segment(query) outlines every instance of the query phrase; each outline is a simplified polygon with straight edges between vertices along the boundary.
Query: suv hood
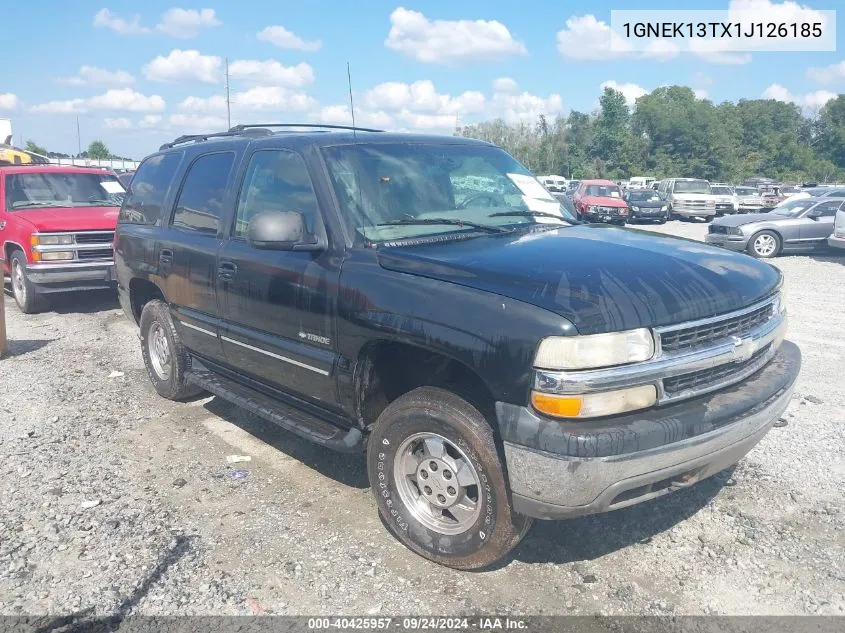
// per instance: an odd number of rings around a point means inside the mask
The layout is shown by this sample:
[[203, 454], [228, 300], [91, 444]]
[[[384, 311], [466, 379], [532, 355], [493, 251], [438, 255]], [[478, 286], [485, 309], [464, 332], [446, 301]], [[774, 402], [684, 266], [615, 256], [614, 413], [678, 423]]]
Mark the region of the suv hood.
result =
[[789, 219], [785, 216], [769, 213], [755, 213], [753, 214], [745, 214], [728, 216], [724, 216], [713, 221], [713, 224], [731, 227], [736, 227], [759, 222], [768, 222]]
[[[733, 252], [694, 241], [628, 229], [580, 225], [536, 232], [488, 236], [446, 243], [381, 248], [378, 252], [379, 263], [385, 269], [433, 278], [505, 296], [555, 312], [568, 320], [583, 334], [588, 334], [665, 325], [709, 317], [745, 307], [770, 295], [779, 286], [781, 275], [773, 266]], [[484, 318], [467, 307], [467, 323]]]
[[715, 200], [719, 197], [712, 194], [684, 193], [673, 193], [671, 197], [675, 200]]
[[584, 204], [611, 207], [626, 207], [627, 203], [623, 199], [609, 196], [587, 196], [582, 196], [581, 200]]
[[11, 213], [14, 217], [22, 219], [32, 224], [37, 232], [62, 232], [92, 230], [115, 230], [119, 210], [118, 206], [92, 206], [90, 207], [56, 207], [36, 209], [22, 209]]

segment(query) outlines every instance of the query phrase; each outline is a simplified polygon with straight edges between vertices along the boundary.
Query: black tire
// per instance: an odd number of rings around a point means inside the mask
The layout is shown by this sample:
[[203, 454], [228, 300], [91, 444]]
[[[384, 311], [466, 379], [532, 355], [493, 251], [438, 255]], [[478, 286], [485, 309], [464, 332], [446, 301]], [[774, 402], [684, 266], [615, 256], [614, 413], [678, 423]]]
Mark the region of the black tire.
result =
[[22, 250], [17, 249], [12, 252], [10, 260], [10, 272], [13, 296], [21, 312], [29, 315], [45, 310], [48, 302], [45, 296], [39, 294], [37, 287], [29, 279], [26, 272], [27, 260]]
[[715, 215], [710, 215], [704, 217], [705, 222], [708, 223], [712, 222], [716, 217]]
[[658, 223], [662, 225], [666, 223], [668, 219], [668, 217], [663, 217], [658, 220]]
[[[142, 355], [149, 377], [158, 394], [170, 400], [183, 400], [202, 393], [202, 389], [186, 382], [185, 373], [191, 368], [191, 359], [176, 330], [167, 305], [163, 300], [152, 300], [145, 305], [142, 311], [140, 321], [140, 332]], [[161, 352], [155, 348], [157, 344], [166, 343], [166, 350], [168, 355], [167, 372], [163, 372]]]
[[[753, 235], [749, 240], [746, 249], [749, 254], [755, 258], [766, 259], [775, 257], [780, 253], [782, 246], [782, 240], [779, 234], [770, 230], [762, 230]], [[774, 244], [774, 249], [762, 248], [762, 243]]]
[[[369, 478], [383, 521], [393, 536], [414, 552], [441, 565], [462, 570], [481, 569], [499, 561], [526, 535], [534, 519], [514, 513], [510, 505], [507, 485], [491, 427], [476, 407], [450, 391], [433, 387], [420, 387], [396, 399], [380, 415], [369, 439], [367, 461]], [[428, 526], [414, 514], [405, 499], [400, 484], [411, 490], [413, 484], [398, 482], [395, 471], [397, 454], [409, 440], [418, 434], [437, 434], [452, 449], [462, 452], [472, 467], [479, 483], [466, 488], [466, 496], [475, 495], [477, 515], [463, 532], [448, 534]], [[417, 486], [416, 492], [425, 509], [430, 507]], [[432, 463], [424, 456], [419, 464]], [[441, 467], [442, 475], [447, 475], [446, 469]], [[464, 493], [464, 488], [460, 487], [459, 495]]]

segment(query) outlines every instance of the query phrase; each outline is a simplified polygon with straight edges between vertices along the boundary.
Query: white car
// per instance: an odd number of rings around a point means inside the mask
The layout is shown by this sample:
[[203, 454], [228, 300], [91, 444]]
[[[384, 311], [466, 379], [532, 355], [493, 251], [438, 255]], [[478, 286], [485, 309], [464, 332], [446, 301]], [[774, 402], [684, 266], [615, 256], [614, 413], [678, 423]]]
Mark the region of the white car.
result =
[[845, 249], [845, 209], [840, 209], [836, 214], [834, 222], [834, 227], [833, 232], [828, 239], [828, 246], [839, 249]]
[[658, 191], [667, 203], [671, 215], [689, 218], [698, 217], [703, 218], [708, 222], [716, 217], [716, 196], [712, 195], [710, 182], [702, 179], [684, 178], [671, 178], [662, 181]]
[[561, 176], [551, 175], [540, 176], [539, 179], [546, 189], [553, 193], [561, 193], [566, 191], [567, 187], [567, 180]]
[[719, 183], [711, 184], [711, 192], [716, 198], [716, 215], [732, 214], [737, 212], [739, 208], [739, 200], [733, 189], [728, 185]]

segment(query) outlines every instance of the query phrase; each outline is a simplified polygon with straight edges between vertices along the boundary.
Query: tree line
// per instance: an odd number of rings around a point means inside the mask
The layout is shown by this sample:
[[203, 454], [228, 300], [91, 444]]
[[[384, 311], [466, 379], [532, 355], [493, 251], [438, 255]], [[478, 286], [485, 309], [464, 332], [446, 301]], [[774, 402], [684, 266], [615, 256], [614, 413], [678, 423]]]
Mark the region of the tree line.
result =
[[87, 149], [76, 155], [71, 155], [57, 152], [49, 151], [32, 140], [27, 140], [24, 149], [25, 151], [37, 154], [51, 158], [77, 158], [103, 160], [109, 159], [116, 160], [134, 160], [112, 154], [103, 141], [99, 140], [92, 140]]
[[626, 179], [633, 176], [676, 177], [696, 177], [718, 182], [741, 182], [748, 177], [763, 176], [786, 182], [822, 182], [845, 181], [845, 95], [841, 94], [816, 112], [805, 114], [795, 104], [761, 99], [715, 104], [708, 100], [698, 99], [690, 88], [679, 86], [660, 87], [637, 99], [634, 108], [629, 108], [622, 93], [607, 87], [601, 96], [598, 110], [590, 114], [575, 111], [551, 121], [542, 115], [535, 124], [521, 123], [509, 124], [500, 119], [458, 128], [457, 135], [486, 140], [501, 146], [538, 174], [555, 174], [577, 179], [590, 178]]

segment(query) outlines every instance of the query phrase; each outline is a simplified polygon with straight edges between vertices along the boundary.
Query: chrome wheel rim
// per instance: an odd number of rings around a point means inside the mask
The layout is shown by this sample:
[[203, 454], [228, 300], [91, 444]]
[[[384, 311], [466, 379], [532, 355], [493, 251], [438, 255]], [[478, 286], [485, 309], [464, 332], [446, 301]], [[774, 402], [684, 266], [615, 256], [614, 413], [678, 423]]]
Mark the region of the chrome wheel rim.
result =
[[19, 261], [15, 260], [13, 265], [12, 278], [12, 287], [15, 298], [18, 303], [22, 305], [26, 302], [26, 290], [25, 279], [23, 269]]
[[760, 235], [755, 240], [754, 245], [754, 249], [757, 254], [765, 257], [770, 256], [774, 253], [777, 246], [775, 238], [770, 235]]
[[149, 333], [147, 343], [150, 362], [155, 373], [160, 380], [165, 381], [170, 377], [172, 360], [168, 342], [163, 328], [160, 323], [156, 322], [152, 326]]
[[472, 527], [481, 513], [481, 488], [478, 474], [465, 452], [445, 437], [434, 433], [417, 433], [407, 438], [400, 446], [394, 458], [394, 476], [400, 498], [412, 516], [426, 527], [441, 534], [452, 535], [463, 533]]

